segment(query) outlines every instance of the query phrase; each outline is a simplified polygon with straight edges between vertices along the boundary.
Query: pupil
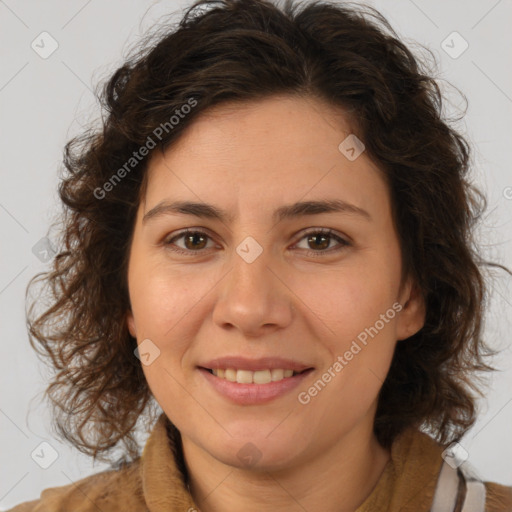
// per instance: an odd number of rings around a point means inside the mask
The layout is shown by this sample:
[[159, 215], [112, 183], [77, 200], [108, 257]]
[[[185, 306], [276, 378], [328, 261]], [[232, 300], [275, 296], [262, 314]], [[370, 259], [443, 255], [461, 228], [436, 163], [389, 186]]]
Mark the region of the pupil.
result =
[[326, 239], [327, 241], [327, 243], [323, 243], [321, 248], [326, 248], [328, 245], [328, 236], [321, 234], [317, 235], [310, 236], [309, 241], [310, 242], [319, 238], [323, 238], [325, 242]]
[[196, 240], [196, 237], [200, 238], [204, 238], [198, 233], [194, 233], [189, 235], [188, 234], [187, 241], [192, 243], [192, 246], [197, 248], [197, 245], [192, 241]]

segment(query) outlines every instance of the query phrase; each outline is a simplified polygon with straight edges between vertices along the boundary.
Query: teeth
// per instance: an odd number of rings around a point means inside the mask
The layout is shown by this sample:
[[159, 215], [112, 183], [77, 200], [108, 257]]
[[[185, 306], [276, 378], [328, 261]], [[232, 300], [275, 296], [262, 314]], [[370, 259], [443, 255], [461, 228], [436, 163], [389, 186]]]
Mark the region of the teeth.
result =
[[281, 380], [284, 378], [292, 377], [296, 373], [292, 370], [276, 369], [269, 370], [271, 369], [255, 371], [239, 370], [230, 368], [226, 369], [213, 369], [212, 371], [215, 376], [234, 382], [247, 384], [251, 383], [264, 384]]

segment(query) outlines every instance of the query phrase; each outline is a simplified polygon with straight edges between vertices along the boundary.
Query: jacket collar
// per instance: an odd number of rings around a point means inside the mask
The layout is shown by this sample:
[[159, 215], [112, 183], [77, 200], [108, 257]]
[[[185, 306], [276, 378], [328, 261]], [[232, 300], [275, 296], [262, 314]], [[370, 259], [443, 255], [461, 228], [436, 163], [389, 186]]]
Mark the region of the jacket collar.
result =
[[186, 512], [197, 508], [187, 488], [185, 471], [181, 446], [181, 437], [178, 430], [173, 426], [163, 412], [158, 419], [146, 443], [142, 454], [140, 467], [144, 498], [150, 512]]
[[414, 428], [407, 428], [395, 440], [391, 448], [391, 456], [384, 471], [371, 494], [355, 512], [373, 512], [377, 510], [384, 512], [399, 510], [403, 512], [418, 512], [429, 511], [437, 482], [438, 476], [443, 461], [442, 454], [444, 448], [428, 435]]

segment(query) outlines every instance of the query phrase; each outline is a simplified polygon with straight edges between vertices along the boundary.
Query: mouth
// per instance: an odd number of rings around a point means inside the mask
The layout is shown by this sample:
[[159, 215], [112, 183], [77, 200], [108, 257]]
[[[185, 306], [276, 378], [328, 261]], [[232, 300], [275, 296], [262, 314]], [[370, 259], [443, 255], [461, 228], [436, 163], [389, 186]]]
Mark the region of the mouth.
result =
[[[291, 371], [292, 373], [285, 376], [295, 376], [295, 375], [303, 373], [314, 368], [308, 368], [301, 371], [289, 370], [284, 370], [284, 372], [286, 372]], [[218, 369], [216, 370], [209, 368], [207, 368], [199, 367], [206, 370], [210, 372], [211, 373], [216, 375], [216, 372], [223, 371], [227, 371], [225, 370]], [[261, 370], [259, 371], [263, 371], [265, 370]]]
[[243, 370], [232, 368], [225, 368], [227, 369], [217, 368], [218, 369], [203, 367], [198, 368], [209, 373], [220, 379], [239, 384], [256, 384], [263, 385], [288, 379], [311, 372], [314, 368], [307, 368], [299, 371], [297, 370], [277, 368], [270, 369], [270, 368], [253, 371], [247, 370]]
[[288, 369], [286, 375], [284, 369], [269, 369], [252, 371], [229, 368], [225, 370], [198, 366], [197, 368], [210, 387], [221, 396], [233, 403], [244, 406], [265, 404], [277, 399], [288, 395], [305, 381], [315, 369], [311, 367], [299, 371]]

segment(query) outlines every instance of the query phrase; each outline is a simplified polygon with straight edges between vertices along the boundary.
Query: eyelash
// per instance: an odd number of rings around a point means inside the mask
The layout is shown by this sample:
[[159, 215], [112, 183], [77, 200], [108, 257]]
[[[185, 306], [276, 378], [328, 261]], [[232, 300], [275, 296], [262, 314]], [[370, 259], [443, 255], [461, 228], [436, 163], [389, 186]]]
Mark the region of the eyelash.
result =
[[[326, 228], [316, 228], [307, 232], [299, 239], [298, 243], [308, 236], [313, 235], [323, 235], [335, 240], [340, 243], [339, 247], [335, 249], [320, 250], [314, 251], [310, 250], [306, 250], [307, 256], [321, 256], [325, 254], [329, 255], [340, 252], [342, 250], [351, 245], [351, 243], [338, 235], [337, 236], [333, 230]], [[192, 256], [203, 253], [206, 249], [194, 251], [173, 247], [173, 242], [188, 235], [202, 235], [210, 239], [212, 238], [206, 232], [198, 230], [187, 229], [164, 241], [164, 245], [172, 251], [179, 254], [183, 254], [188, 256]]]

